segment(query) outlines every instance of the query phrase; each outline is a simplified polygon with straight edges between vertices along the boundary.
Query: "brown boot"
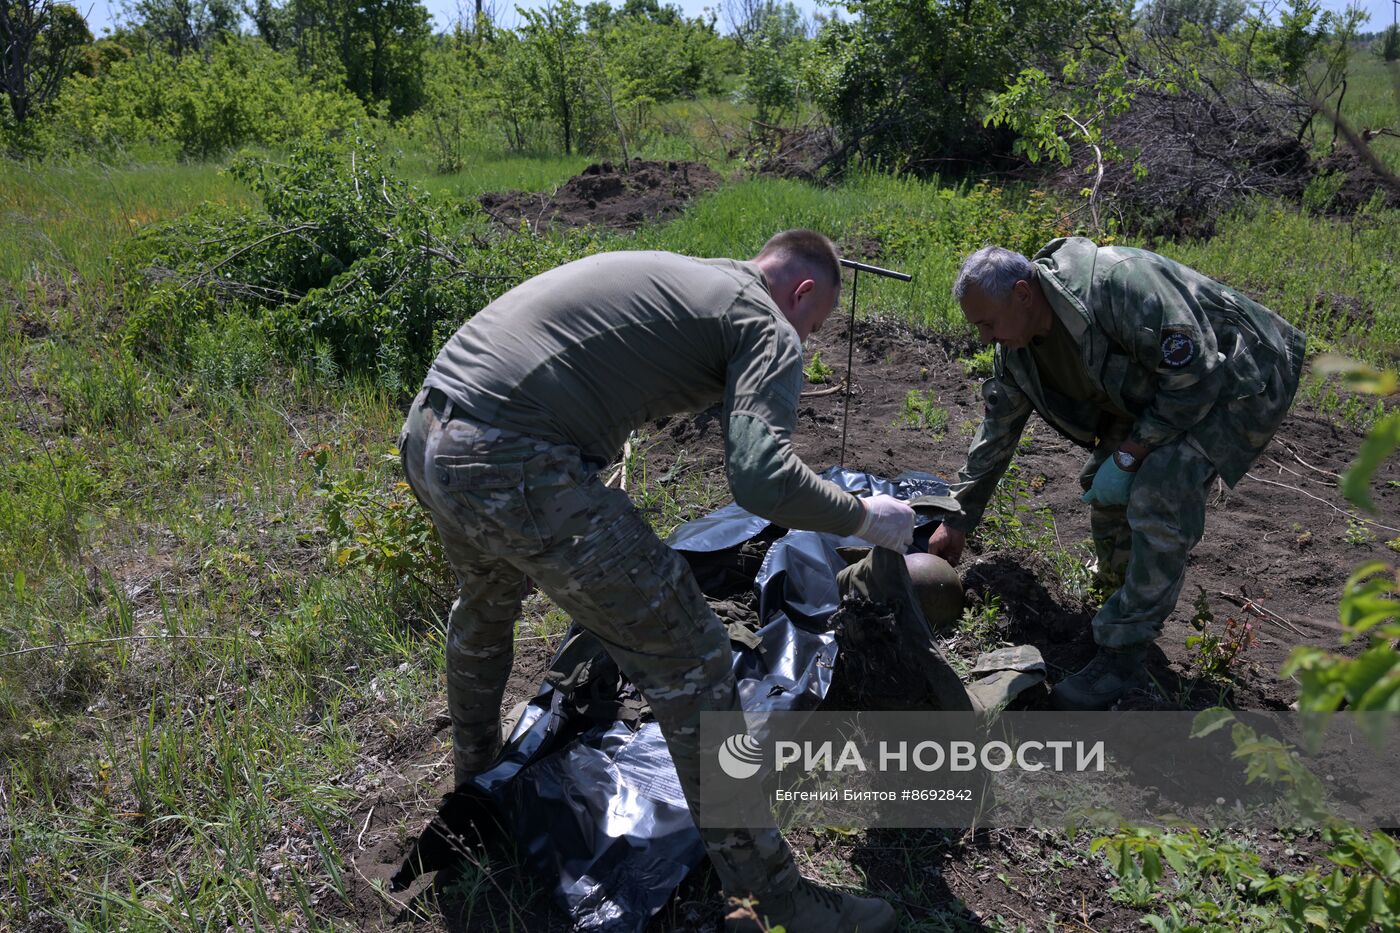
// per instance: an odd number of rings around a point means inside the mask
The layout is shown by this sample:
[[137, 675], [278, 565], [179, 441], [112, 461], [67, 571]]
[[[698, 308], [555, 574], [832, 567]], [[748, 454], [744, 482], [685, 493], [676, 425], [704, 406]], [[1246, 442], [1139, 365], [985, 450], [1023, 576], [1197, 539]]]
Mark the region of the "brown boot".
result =
[[773, 927], [782, 926], [787, 933], [889, 933], [895, 929], [898, 920], [893, 907], [883, 899], [872, 897], [859, 897], [815, 884], [804, 879], [788, 892], [771, 892], [751, 900], [752, 908], [740, 907], [730, 913], [725, 922], [725, 933], [763, 933]]

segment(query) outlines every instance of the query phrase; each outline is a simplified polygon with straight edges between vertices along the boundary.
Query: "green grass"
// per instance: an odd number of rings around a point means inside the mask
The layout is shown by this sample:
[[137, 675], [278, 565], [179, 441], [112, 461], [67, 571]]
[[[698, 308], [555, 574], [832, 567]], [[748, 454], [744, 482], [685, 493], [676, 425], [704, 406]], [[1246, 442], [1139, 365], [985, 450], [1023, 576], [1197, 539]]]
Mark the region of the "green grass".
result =
[[[1346, 96], [1342, 103], [1341, 117], [1358, 132], [1385, 128], [1400, 133], [1400, 62], [1389, 66], [1368, 50], [1353, 55], [1350, 68]], [[1371, 142], [1372, 149], [1392, 170], [1400, 172], [1400, 138], [1393, 136], [1379, 136]]]
[[[114, 248], [142, 224], [182, 214], [206, 200], [246, 203], [250, 195], [212, 165], [6, 165], [0, 186], [0, 302], [0, 732], [0, 928], [194, 929], [204, 917], [234, 928], [346, 928], [351, 849], [368, 792], [355, 781], [385, 778], [397, 744], [438, 749], [439, 771], [413, 775], [426, 784], [445, 773], [444, 752], [421, 729], [441, 707], [441, 569], [425, 567], [426, 585], [384, 574], [331, 539], [325, 509], [339, 488], [352, 506], [389, 513], [410, 508], [388, 455], [404, 402], [358, 380], [331, 379], [272, 357], [250, 339], [238, 354], [211, 330], [186, 370], [143, 357], [112, 337], [123, 310]], [[954, 334], [968, 333], [948, 293], [962, 254], [989, 241], [1033, 251], [1055, 234], [1063, 206], [1029, 188], [942, 184], [867, 173], [831, 189], [772, 179], [734, 183], [704, 197], [675, 222], [607, 241], [622, 248], [665, 248], [705, 255], [750, 256], [775, 230], [815, 226], [848, 245], [874, 246], [879, 262], [914, 273], [910, 285], [861, 277], [860, 306]], [[1166, 244], [1159, 249], [1256, 296], [1330, 346], [1378, 359], [1400, 348], [1400, 211], [1345, 222], [1257, 203], [1227, 221], [1212, 241]], [[484, 151], [458, 176], [433, 176], [428, 156], [410, 149], [397, 169], [415, 183], [449, 199], [505, 188], [544, 189], [563, 180], [589, 159], [508, 157]], [[1047, 552], [1070, 583], [1084, 555], [1051, 550], [1056, 530], [1032, 505], [1028, 481], [1013, 470], [992, 507], [986, 530], [1012, 546]], [[677, 482], [646, 474], [644, 463], [629, 470], [629, 490], [663, 531], [718, 504], [723, 485], [693, 470]], [[532, 599], [521, 624], [530, 637], [557, 638], [565, 619], [543, 599]], [[414, 531], [386, 521], [361, 525], [366, 553]], [[678, 107], [670, 116], [689, 133], [708, 115]], [[979, 639], [995, 634], [991, 612], [970, 620]]]
[[949, 422], [949, 414], [947, 409], [937, 405], [938, 400], [933, 390], [923, 391], [911, 388], [904, 397], [898, 422], [903, 426], [927, 431], [936, 438], [941, 438], [945, 432]]
[[140, 163], [119, 167], [90, 162], [71, 165], [28, 165], [6, 162], [0, 184], [0, 241], [7, 245], [0, 252], [0, 283], [37, 285], [76, 276], [86, 292], [99, 284], [110, 286], [112, 271], [110, 258], [112, 246], [146, 224], [179, 216], [206, 202], [245, 204], [250, 196], [241, 185], [206, 164]]
[[1159, 251], [1252, 295], [1312, 336], [1315, 350], [1329, 345], [1342, 352], [1382, 360], [1400, 350], [1400, 234], [1400, 211], [1387, 211], [1346, 221], [1311, 216], [1290, 207], [1260, 203], [1251, 206], [1224, 224], [1218, 235], [1212, 240], [1162, 245]]
[[472, 153], [466, 159], [466, 167], [460, 172], [448, 175], [436, 174], [431, 156], [425, 152], [411, 149], [399, 159], [399, 174], [414, 185], [436, 195], [459, 199], [473, 198], [483, 193], [508, 190], [543, 191], [552, 190], [595, 160], [589, 156], [539, 156], [517, 155], [488, 150]]

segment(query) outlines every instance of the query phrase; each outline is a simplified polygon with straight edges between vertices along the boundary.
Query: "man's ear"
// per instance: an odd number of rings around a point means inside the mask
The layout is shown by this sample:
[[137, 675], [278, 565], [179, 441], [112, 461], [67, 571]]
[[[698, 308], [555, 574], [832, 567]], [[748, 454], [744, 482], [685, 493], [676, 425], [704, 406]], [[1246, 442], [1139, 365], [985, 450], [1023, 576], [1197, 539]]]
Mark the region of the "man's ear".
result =
[[803, 279], [796, 287], [793, 293], [794, 297], [799, 299], [808, 294], [816, 287], [815, 282], [810, 279]]
[[1013, 291], [1016, 297], [1018, 304], [1023, 308], [1029, 308], [1033, 303], [1033, 293], [1029, 281], [1023, 279], [1017, 281], [1013, 287]]

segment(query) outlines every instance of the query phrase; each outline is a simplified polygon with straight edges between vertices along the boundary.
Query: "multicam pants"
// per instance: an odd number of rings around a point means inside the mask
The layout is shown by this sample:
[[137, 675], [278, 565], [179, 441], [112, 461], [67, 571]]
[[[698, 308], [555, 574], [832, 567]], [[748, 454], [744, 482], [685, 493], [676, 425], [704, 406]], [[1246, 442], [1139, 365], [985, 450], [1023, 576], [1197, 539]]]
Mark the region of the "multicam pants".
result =
[[[713, 711], [734, 713], [737, 732], [743, 725], [726, 630], [707, 604], [687, 564], [654, 534], [623, 492], [607, 488], [581, 460], [578, 450], [495, 428], [463, 417], [439, 391], [425, 390], [410, 409], [400, 444], [407, 478], [421, 503], [430, 511], [460, 586], [448, 620], [446, 655], [448, 704], [453, 724], [454, 762], [458, 783], [486, 768], [501, 748], [499, 708], [512, 661], [515, 625], [530, 579], [577, 623], [600, 639], [619, 666], [645, 696], [664, 735], [693, 816], [701, 826], [697, 807], [701, 755], [717, 753], [699, 742], [700, 713]], [[726, 891], [733, 895], [785, 889], [799, 879], [790, 851], [777, 831], [700, 830]]]
[[[1095, 643], [1105, 647], [1124, 647], [1152, 640], [1161, 634], [1165, 620], [1174, 609], [1184, 583], [1187, 558], [1204, 533], [1207, 487], [1216, 474], [1213, 464], [1190, 441], [1183, 439], [1157, 449], [1144, 459], [1133, 481], [1127, 507], [1092, 505], [1090, 523], [1101, 583], [1118, 587], [1092, 620]], [[1100, 444], [1087, 461], [1078, 479], [1087, 492], [1098, 469], [1117, 447], [1117, 442]]]

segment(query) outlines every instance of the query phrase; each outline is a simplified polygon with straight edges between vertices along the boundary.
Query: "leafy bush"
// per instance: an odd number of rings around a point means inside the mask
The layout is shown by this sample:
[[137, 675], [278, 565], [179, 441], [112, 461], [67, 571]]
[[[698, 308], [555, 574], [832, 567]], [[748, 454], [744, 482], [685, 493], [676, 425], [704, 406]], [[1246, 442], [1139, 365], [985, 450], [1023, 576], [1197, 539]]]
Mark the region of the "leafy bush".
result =
[[202, 325], [238, 309], [266, 324], [274, 342], [290, 357], [326, 375], [341, 371], [364, 372], [393, 392], [416, 389], [439, 346], [468, 316], [520, 281], [594, 249], [582, 234], [554, 240], [520, 235], [489, 237], [474, 205], [444, 208], [426, 195], [389, 176], [373, 146], [360, 141], [296, 145], [286, 163], [250, 156], [229, 169], [262, 199], [263, 210], [250, 215], [216, 205], [143, 231], [127, 246], [122, 262], [129, 274], [126, 337], [148, 351], [167, 354], [189, 365]]
[[196, 382], [206, 393], [215, 395], [248, 390], [264, 375], [271, 361], [272, 350], [263, 324], [236, 310], [212, 322], [199, 322], [189, 340], [189, 366]]
[[360, 101], [342, 89], [314, 81], [300, 74], [292, 54], [274, 52], [259, 40], [247, 39], [218, 43], [207, 57], [191, 54], [177, 60], [158, 50], [138, 57], [117, 57], [93, 77], [72, 76], [50, 109], [42, 132], [49, 150], [61, 152], [89, 151], [108, 153], [142, 143], [174, 144], [184, 158], [207, 158], [243, 144], [277, 144], [303, 138], [319, 138], [327, 129], [343, 128], [369, 119]]
[[763, 123], [776, 124], [785, 122], [795, 115], [805, 95], [807, 59], [811, 43], [799, 35], [794, 35], [790, 25], [779, 16], [766, 17], [745, 48], [746, 68], [744, 97], [756, 107], [758, 120]]
[[959, 361], [969, 377], [984, 379], [992, 375], [994, 367], [994, 358], [995, 348], [992, 344], [975, 351], [971, 356]]
[[485, 57], [471, 35], [458, 30], [438, 47], [429, 52], [426, 59], [424, 105], [413, 117], [412, 126], [427, 143], [435, 159], [435, 169], [442, 174], [456, 173], [464, 168], [468, 144], [489, 115], [490, 97], [479, 85], [490, 80]]
[[[339, 473], [330, 467], [329, 450], [322, 445], [305, 453], [316, 477], [318, 496], [334, 561], [337, 566], [366, 568], [378, 578], [423, 588], [427, 592], [444, 588], [446, 581], [441, 577], [448, 565], [427, 510], [418, 507], [407, 483], [399, 482], [387, 491], [381, 477], [360, 469]], [[385, 472], [398, 473], [399, 455], [394, 451], [378, 459]]]
[[1112, 7], [1098, 0], [1037, 0], [1015, 7], [989, 0], [969, 0], [963, 3], [928, 3], [909, 0], [854, 0], [846, 5], [854, 19], [828, 22], [815, 42], [816, 96], [851, 149], [886, 166], [928, 170], [937, 165], [979, 159], [1010, 144], [982, 128], [985, 97], [1000, 90], [1030, 61], [1056, 57], [1094, 30], [1097, 19]]
[[804, 375], [807, 381], [814, 384], [825, 384], [833, 374], [831, 367], [826, 364], [819, 350], [814, 352], [811, 360], [804, 370]]

